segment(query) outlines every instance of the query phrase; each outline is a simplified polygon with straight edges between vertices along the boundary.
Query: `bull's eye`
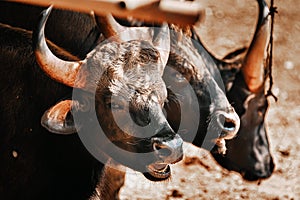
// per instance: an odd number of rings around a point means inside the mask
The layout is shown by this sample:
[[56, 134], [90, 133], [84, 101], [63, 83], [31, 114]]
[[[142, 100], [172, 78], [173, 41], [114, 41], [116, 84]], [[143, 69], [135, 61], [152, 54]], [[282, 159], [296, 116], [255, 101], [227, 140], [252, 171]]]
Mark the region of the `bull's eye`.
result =
[[123, 97], [119, 96], [117, 96], [109, 94], [110, 95], [105, 95], [104, 102], [105, 107], [109, 109], [117, 110], [121, 110], [125, 109], [126, 101]]
[[146, 54], [141, 54], [140, 57], [142, 63], [146, 64], [150, 62], [150, 56]]
[[116, 110], [120, 110], [124, 109], [124, 106], [120, 103], [113, 102], [109, 102], [108, 104], [107, 102], [107, 107], [110, 109]]
[[257, 111], [257, 115], [261, 117], [263, 117], [263, 116], [265, 112], [265, 107], [263, 106], [259, 107], [258, 107]]

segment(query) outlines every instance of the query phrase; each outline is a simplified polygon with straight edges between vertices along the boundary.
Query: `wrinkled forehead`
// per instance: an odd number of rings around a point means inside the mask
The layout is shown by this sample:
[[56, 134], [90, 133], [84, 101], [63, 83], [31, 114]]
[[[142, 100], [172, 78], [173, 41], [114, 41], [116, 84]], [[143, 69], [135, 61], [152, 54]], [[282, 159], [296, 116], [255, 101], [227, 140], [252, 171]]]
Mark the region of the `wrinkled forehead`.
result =
[[136, 76], [141, 77], [145, 74], [150, 73], [159, 73], [159, 68], [160, 70], [162, 64], [160, 58], [159, 52], [153, 45], [146, 41], [132, 40], [134, 41], [130, 41], [121, 43], [113, 42], [108, 42], [102, 46], [98, 51], [100, 56], [99, 57], [97, 52], [94, 56], [94, 59], [100, 61], [102, 66], [110, 73], [106, 74], [111, 77], [108, 78], [115, 78], [111, 76], [119, 75], [121, 77], [128, 76], [134, 78], [136, 74]]
[[113, 96], [119, 96], [124, 98], [125, 99], [129, 100], [136, 99], [136, 97], [141, 97], [145, 100], [152, 97], [157, 98], [159, 102], [163, 102], [166, 98], [167, 96], [167, 92], [165, 84], [163, 80], [158, 73], [155, 77], [150, 74], [143, 74], [140, 76], [136, 77], [136, 75], [131, 74], [124, 77], [110, 81], [109, 90]]
[[111, 54], [106, 56], [105, 62], [106, 66], [106, 75], [109, 80], [109, 90], [113, 95], [130, 96], [137, 94], [147, 95], [154, 94], [161, 97], [161, 98], [165, 98], [166, 89], [160, 73], [159, 69], [161, 69], [161, 64], [158, 50], [155, 49], [149, 42], [143, 41], [131, 41], [118, 44], [108, 44], [107, 47], [109, 49], [104, 49], [106, 54]]

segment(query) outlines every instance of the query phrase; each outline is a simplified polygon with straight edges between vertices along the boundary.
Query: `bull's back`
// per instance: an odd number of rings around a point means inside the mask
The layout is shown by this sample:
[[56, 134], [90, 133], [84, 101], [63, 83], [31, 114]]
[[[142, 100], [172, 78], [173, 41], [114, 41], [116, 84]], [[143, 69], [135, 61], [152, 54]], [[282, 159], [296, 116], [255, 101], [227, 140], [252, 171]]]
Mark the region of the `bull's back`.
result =
[[[49, 18], [45, 31], [46, 37], [56, 44], [72, 53], [80, 58], [84, 58], [87, 53], [93, 48], [100, 34], [98, 30], [97, 26], [91, 15], [67, 10], [54, 9]], [[18, 3], [14, 2], [6, 2], [0, 1], [0, 23], [4, 23], [15, 27], [19, 27], [30, 31], [34, 30], [38, 21], [40, 13], [46, 8], [44, 7], [36, 6], [25, 4]]]
[[11, 28], [4, 25], [0, 25], [0, 111], [0, 125], [1, 129], [0, 140], [0, 193], [1, 199], [85, 199], [91, 194], [95, 187], [102, 165], [94, 160], [82, 145], [80, 140], [76, 134], [69, 136], [60, 136], [49, 133], [40, 125], [40, 119], [45, 110], [46, 110], [60, 100], [67, 97], [71, 94], [71, 89], [55, 82], [45, 75], [35, 61], [35, 57], [31, 45], [31, 32]]

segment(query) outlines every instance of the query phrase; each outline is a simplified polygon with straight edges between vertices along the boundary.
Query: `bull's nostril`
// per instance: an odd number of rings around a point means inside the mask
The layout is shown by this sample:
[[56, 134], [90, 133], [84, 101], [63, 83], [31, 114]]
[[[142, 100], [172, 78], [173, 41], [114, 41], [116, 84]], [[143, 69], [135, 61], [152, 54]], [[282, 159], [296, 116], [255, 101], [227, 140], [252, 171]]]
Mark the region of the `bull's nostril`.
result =
[[156, 143], [153, 144], [153, 148], [155, 151], [159, 151], [157, 150], [161, 149], [160, 145]]
[[[170, 135], [164, 134], [164, 136], [168, 136], [168, 138], [164, 137], [158, 137], [152, 138], [152, 147], [154, 151], [154, 154], [157, 160], [156, 163], [173, 164], [181, 160], [183, 156], [183, 148], [182, 150], [183, 141], [181, 137], [177, 134], [173, 135], [174, 136]], [[160, 133], [156, 134], [159, 135], [159, 134]]]
[[226, 118], [224, 124], [224, 129], [225, 129], [229, 131], [234, 131], [236, 127], [235, 123], [231, 120]]
[[223, 113], [219, 115], [217, 119], [218, 122], [220, 127], [221, 127], [223, 131], [228, 132], [232, 132], [236, 131], [238, 125], [237, 124], [236, 120], [227, 114], [225, 113], [224, 115]]
[[240, 125], [240, 120], [238, 116], [235, 112], [230, 112], [218, 111], [216, 114], [216, 122], [219, 129], [220, 127], [221, 133], [221, 138], [226, 139], [232, 139], [237, 133], [239, 129]]

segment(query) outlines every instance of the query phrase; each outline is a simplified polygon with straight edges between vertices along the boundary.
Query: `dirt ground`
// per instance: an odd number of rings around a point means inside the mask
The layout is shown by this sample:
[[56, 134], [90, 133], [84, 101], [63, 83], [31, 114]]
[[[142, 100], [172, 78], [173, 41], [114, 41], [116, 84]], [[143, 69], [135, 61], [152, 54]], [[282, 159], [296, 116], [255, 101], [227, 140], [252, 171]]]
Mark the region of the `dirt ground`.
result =
[[[299, 135], [300, 125], [300, 87], [299, 83], [300, 77], [300, 6], [299, 0], [274, 0], [279, 12], [275, 19], [274, 48], [274, 84], [273, 91], [278, 97], [277, 103], [269, 97], [270, 107], [267, 117], [268, 132], [271, 145], [271, 150], [275, 160], [276, 166], [274, 173], [269, 179], [255, 182], [248, 182], [242, 179], [238, 173], [229, 171], [220, 167], [207, 151], [196, 148], [190, 144], [185, 144], [185, 160], [172, 166], [173, 175], [171, 180], [161, 183], [151, 183], [140, 174], [128, 170], [126, 177], [125, 186], [121, 189], [120, 196], [121, 200], [164, 199], [253, 199], [268, 199], [272, 200], [291, 199], [300, 199], [300, 149], [300, 139]], [[255, 28], [257, 12], [257, 5], [255, 0], [205, 0], [204, 6], [206, 13], [206, 17], [199, 27], [199, 31], [206, 46], [219, 57], [238, 47], [246, 46], [250, 41]]]

